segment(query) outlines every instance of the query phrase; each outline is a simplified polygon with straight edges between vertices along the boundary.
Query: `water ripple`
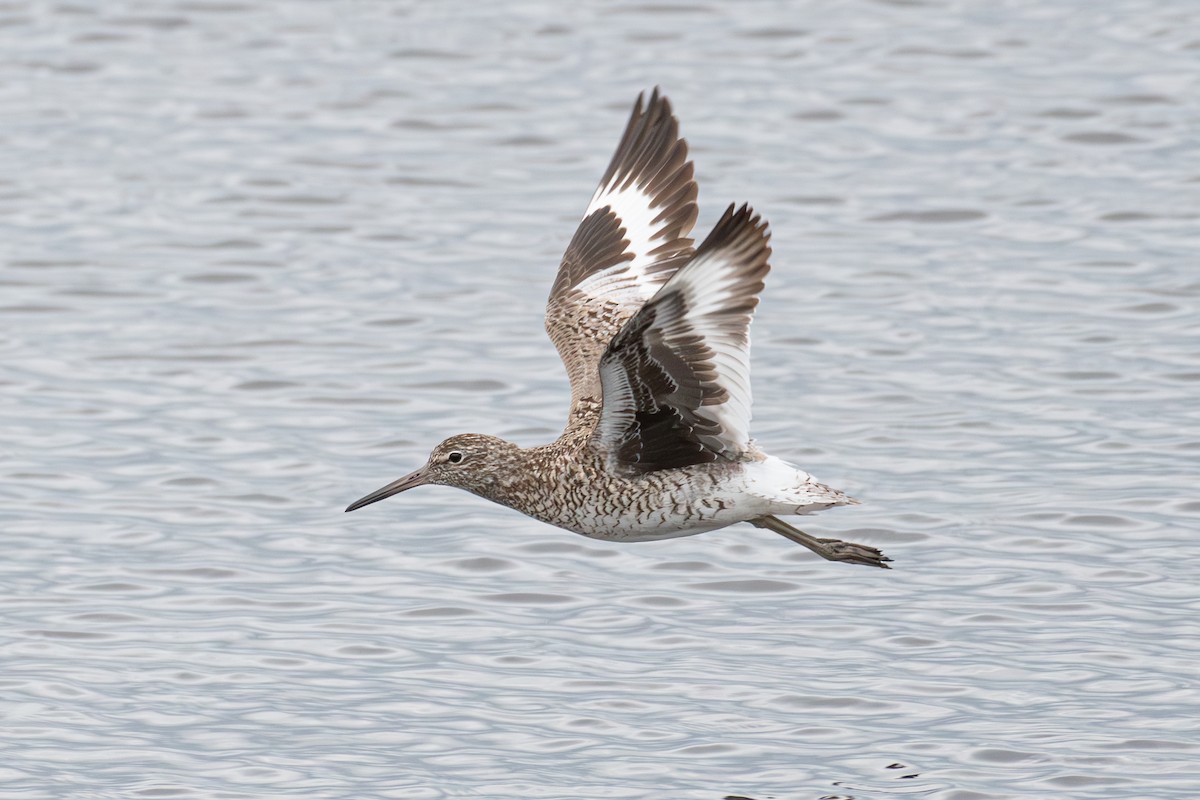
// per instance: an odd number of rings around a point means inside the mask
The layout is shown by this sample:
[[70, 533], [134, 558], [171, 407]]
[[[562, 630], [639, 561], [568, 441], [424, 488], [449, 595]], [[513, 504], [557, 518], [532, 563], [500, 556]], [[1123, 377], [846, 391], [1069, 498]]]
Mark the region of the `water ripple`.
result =
[[[462, 14], [426, 7], [172, 0], [157, 7], [34, 3], [0, 12], [7, 47], [0, 203], [6, 258], [0, 270], [0, 522], [8, 556], [0, 563], [5, 665], [0, 795], [25, 798], [785, 798], [1194, 798], [1200, 603], [1195, 590], [1198, 422], [1195, 148], [1194, 19], [1158, 0], [1092, 6], [1018, 1], [976, 16], [913, 0], [841, 4], [814, 14], [783, 4], [523, 4]], [[577, 539], [453, 491], [430, 488], [346, 517], [345, 503], [423, 462], [429, 445], [459, 430], [487, 430], [535, 445], [558, 434], [568, 387], [539, 319], [550, 277], [635, 93], [658, 82], [671, 93], [698, 164], [702, 229], [727, 201], [749, 199], [773, 222], [774, 269], [755, 324], [756, 435], [762, 444], [866, 502], [803, 521], [810, 531], [878, 545], [897, 560], [890, 574], [828, 564], [754, 529], [626, 547]]]

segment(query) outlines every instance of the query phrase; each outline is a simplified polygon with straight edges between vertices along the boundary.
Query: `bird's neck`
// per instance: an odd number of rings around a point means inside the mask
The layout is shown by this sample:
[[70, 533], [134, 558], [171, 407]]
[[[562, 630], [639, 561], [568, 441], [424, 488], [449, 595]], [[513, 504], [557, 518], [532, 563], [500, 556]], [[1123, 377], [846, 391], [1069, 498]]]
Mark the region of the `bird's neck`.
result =
[[493, 502], [528, 513], [526, 507], [532, 497], [539, 496], [539, 487], [543, 493], [545, 485], [553, 483], [552, 468], [552, 458], [544, 451], [553, 445], [547, 445], [542, 447], [526, 448], [513, 447], [507, 458], [505, 466], [490, 473], [487, 480], [465, 488], [477, 495]]

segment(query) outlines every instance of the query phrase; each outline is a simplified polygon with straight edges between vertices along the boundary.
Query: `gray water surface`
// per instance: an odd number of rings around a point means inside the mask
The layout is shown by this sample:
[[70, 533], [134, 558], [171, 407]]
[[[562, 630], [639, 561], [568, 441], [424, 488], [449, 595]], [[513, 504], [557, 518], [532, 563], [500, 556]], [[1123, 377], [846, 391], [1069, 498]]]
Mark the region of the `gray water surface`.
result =
[[[6, 4], [0, 15], [0, 771], [2, 798], [677, 798], [1192, 799], [1200, 796], [1200, 267], [1200, 11], [1190, 2], [541, 3], [128, 2]], [[673, 99], [698, 167], [702, 234], [729, 201], [750, 201], [773, 223], [774, 266], [754, 329], [755, 434], [762, 445], [865, 501], [805, 520], [807, 530], [879, 546], [896, 560], [891, 573], [830, 563], [748, 525], [692, 538], [625, 546], [589, 541], [449, 489], [427, 488], [345, 516], [345, 504], [416, 466], [444, 435], [475, 429], [534, 445], [556, 437], [566, 413], [567, 384], [540, 317], [553, 272], [639, 92], [659, 83]]]

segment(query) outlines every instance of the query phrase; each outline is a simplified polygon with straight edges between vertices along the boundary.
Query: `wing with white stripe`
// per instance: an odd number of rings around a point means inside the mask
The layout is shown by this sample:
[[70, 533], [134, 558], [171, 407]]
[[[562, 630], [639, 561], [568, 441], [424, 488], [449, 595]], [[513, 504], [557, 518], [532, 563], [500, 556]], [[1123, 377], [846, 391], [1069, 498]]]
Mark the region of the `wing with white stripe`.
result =
[[696, 253], [616, 335], [599, 363], [604, 402], [594, 442], [618, 463], [644, 471], [673, 468], [739, 456], [748, 447], [751, 400], [749, 377], [749, 327], [769, 266], [769, 235], [766, 224], [745, 204], [739, 209], [730, 206]]
[[688, 238], [696, 216], [696, 187], [685, 141], [680, 138], [669, 101], [655, 90], [644, 105], [640, 95], [615, 153], [566, 252], [548, 300], [545, 328], [561, 355], [571, 381], [573, 405], [582, 397], [598, 398], [600, 390], [597, 368], [601, 356], [612, 337], [693, 253], [692, 240]]

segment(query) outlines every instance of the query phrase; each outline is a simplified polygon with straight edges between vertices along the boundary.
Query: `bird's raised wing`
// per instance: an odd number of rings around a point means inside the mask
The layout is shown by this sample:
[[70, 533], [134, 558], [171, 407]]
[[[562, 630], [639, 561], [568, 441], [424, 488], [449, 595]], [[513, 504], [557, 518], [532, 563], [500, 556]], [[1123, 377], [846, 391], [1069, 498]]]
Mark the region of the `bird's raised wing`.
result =
[[640, 95], [621, 140], [565, 254], [548, 300], [545, 326], [566, 367], [572, 388], [572, 410], [582, 398], [599, 399], [600, 390], [598, 363], [612, 337], [693, 253], [690, 232], [695, 220], [697, 191], [685, 141], [680, 138], [669, 101], [655, 90], [645, 105]]
[[751, 401], [749, 378], [749, 325], [769, 267], [770, 246], [767, 225], [745, 204], [739, 209], [730, 206], [691, 260], [677, 270], [653, 298], [644, 305], [615, 336], [600, 361], [603, 407], [592, 443], [606, 453], [610, 462], [643, 471], [680, 467], [740, 456], [748, 448]]

